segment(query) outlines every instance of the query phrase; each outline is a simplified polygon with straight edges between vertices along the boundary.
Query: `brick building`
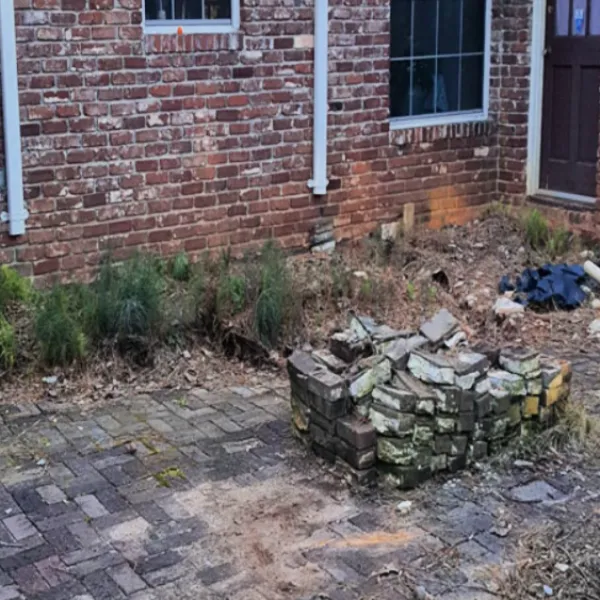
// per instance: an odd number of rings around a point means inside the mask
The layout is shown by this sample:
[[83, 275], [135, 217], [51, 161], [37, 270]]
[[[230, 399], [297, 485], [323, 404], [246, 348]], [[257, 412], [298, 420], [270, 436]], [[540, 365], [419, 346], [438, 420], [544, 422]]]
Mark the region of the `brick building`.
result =
[[[592, 67], [561, 46], [594, 43], [600, 2], [589, 0], [1, 0], [4, 142], [2, 145], [9, 198], [0, 236], [0, 259], [36, 276], [79, 275], [94, 267], [109, 248], [119, 257], [139, 247], [170, 253], [228, 246], [243, 248], [275, 235], [287, 246], [305, 246], [316, 223], [332, 222], [338, 239], [365, 234], [380, 222], [410, 217], [433, 225], [469, 220], [481, 206], [494, 200], [522, 200], [526, 195], [542, 194], [591, 212], [597, 191], [589, 191], [592, 170], [595, 184], [599, 107], [597, 82], [600, 65]], [[580, 133], [563, 137], [565, 116], [541, 115], [542, 95], [576, 87], [584, 92], [572, 101], [556, 94], [555, 107], [568, 105]], [[587, 185], [574, 184], [564, 172], [565, 151]], [[21, 189], [28, 215], [21, 233], [17, 220]], [[543, 87], [544, 48], [556, 42]], [[17, 64], [18, 95], [11, 77], [11, 36]], [[550, 13], [548, 37], [543, 33], [546, 13]], [[575, 146], [572, 157], [560, 144]], [[548, 174], [564, 173], [548, 184]]]

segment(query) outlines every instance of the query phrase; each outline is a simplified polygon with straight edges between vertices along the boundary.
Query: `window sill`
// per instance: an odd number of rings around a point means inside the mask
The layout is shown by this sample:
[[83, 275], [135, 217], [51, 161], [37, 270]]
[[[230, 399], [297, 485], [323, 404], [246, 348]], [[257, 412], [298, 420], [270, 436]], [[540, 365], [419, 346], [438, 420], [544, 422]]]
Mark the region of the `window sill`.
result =
[[390, 130], [401, 130], [422, 128], [427, 127], [479, 122], [484, 122], [488, 120], [488, 115], [480, 110], [473, 112], [468, 112], [417, 117], [398, 117], [390, 119]]
[[194, 34], [226, 34], [235, 33], [239, 30], [230, 23], [196, 23], [184, 24], [158, 24], [144, 23], [144, 33], [147, 35], [157, 34], [155, 35], [177, 35], [181, 31], [183, 35]]

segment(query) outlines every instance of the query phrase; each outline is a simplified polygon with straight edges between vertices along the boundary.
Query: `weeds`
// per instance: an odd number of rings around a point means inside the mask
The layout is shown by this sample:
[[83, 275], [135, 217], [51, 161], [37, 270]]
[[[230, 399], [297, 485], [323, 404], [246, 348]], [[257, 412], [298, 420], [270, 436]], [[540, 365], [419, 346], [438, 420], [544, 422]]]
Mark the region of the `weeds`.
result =
[[600, 421], [595, 417], [589, 414], [583, 404], [570, 401], [558, 407], [558, 418], [556, 424], [551, 428], [538, 432], [534, 435], [521, 438], [517, 451], [519, 455], [528, 458], [535, 458], [540, 457], [550, 452], [563, 452], [568, 451], [580, 453], [586, 451], [600, 459]]
[[416, 298], [416, 288], [414, 283], [410, 281], [408, 281], [406, 287], [406, 295], [408, 300], [412, 302], [414, 302]]
[[18, 272], [3, 264], [0, 268], [0, 310], [4, 309], [8, 306], [15, 303], [27, 303], [33, 298], [33, 290], [30, 281], [26, 278], [22, 277]]
[[564, 228], [559, 227], [551, 231], [547, 244], [547, 250], [552, 260], [554, 260], [558, 257], [565, 254], [569, 250], [571, 238], [570, 232]]
[[182, 470], [178, 467], [169, 467], [155, 474], [154, 473], [154, 477], [160, 487], [164, 487], [171, 488], [173, 480], [178, 479], [185, 481], [186, 478]]
[[544, 216], [537, 209], [533, 209], [526, 214], [524, 221], [525, 238], [530, 247], [535, 250], [541, 250], [545, 248], [549, 238], [550, 231], [548, 223]]
[[37, 310], [35, 322], [35, 334], [41, 351], [42, 359], [48, 366], [64, 366], [83, 359], [86, 353], [87, 339], [82, 327], [78, 308], [65, 287], [56, 286], [43, 297]]
[[191, 274], [191, 266], [188, 255], [183, 252], [176, 255], [172, 260], [170, 267], [171, 276], [177, 281], [189, 281]]
[[17, 348], [16, 338], [14, 330], [12, 326], [4, 317], [0, 315], [0, 366], [6, 370], [11, 370], [15, 364]]

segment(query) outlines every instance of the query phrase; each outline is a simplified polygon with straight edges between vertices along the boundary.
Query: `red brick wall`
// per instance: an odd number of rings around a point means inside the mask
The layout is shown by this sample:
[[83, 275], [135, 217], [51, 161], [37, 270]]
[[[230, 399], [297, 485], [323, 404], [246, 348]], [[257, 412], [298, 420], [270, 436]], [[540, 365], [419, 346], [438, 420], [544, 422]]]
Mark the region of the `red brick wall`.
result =
[[389, 132], [388, 115], [389, 44], [389, 0], [332, 0], [330, 12], [330, 97], [329, 140], [330, 191], [325, 198], [312, 197], [307, 187], [312, 162], [312, 6], [289, 1], [250, 0], [243, 2], [239, 35], [146, 36], [141, 29], [141, 0], [17, 0], [17, 26], [26, 200], [30, 215], [27, 234], [17, 240], [1, 237], [6, 259], [40, 277], [81, 275], [94, 268], [103, 252], [112, 249], [118, 258], [137, 248], [150, 248], [167, 254], [183, 249], [192, 252], [230, 245], [241, 248], [275, 235], [287, 246], [305, 246], [312, 226], [320, 219], [333, 219], [338, 238], [361, 235], [383, 220], [399, 218], [406, 203], [415, 203], [417, 218], [435, 225], [468, 219], [476, 208], [496, 198], [499, 154], [497, 114], [504, 100], [499, 88], [502, 65], [499, 50], [507, 42], [500, 0], [494, 9], [493, 56], [490, 121], [482, 123]]
[[533, 0], [503, 0], [502, 11], [499, 27], [502, 33], [498, 56], [500, 82], [499, 89], [500, 96], [498, 117], [499, 127], [499, 142], [500, 152], [499, 156], [498, 189], [501, 200], [511, 202], [523, 200], [526, 193], [526, 179], [530, 68], [531, 21], [533, 12]]

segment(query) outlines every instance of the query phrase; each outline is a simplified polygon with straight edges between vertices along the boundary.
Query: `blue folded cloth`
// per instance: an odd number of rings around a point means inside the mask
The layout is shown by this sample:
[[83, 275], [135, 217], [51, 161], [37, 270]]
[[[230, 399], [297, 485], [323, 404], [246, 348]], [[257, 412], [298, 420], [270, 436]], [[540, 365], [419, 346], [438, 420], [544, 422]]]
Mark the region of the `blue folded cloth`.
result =
[[565, 264], [559, 265], [547, 264], [537, 269], [527, 268], [518, 276], [513, 284], [508, 276], [503, 276], [499, 283], [499, 292], [515, 291], [514, 300], [524, 305], [532, 304], [539, 308], [556, 308], [565, 310], [577, 308], [584, 302], [586, 295], [581, 286], [586, 277], [583, 267], [579, 265], [569, 265]]

